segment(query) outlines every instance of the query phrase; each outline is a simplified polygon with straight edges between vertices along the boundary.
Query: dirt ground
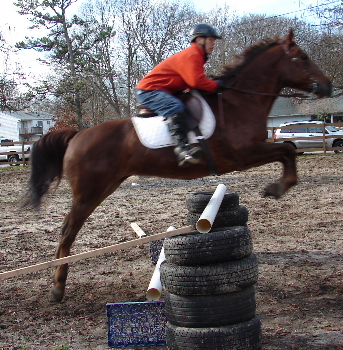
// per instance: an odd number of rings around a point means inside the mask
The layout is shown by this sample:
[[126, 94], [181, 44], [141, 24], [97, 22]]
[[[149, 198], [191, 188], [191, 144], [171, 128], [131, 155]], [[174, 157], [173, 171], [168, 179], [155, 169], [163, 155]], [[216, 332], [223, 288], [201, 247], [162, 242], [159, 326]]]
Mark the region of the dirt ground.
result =
[[[300, 183], [280, 200], [261, 197], [265, 185], [280, 177], [281, 165], [274, 164], [222, 176], [190, 181], [181, 181], [134, 177], [130, 178], [93, 213], [79, 234], [73, 248], [74, 254], [134, 239], [136, 235], [129, 225], [134, 221], [149, 235], [163, 232], [170, 226], [182, 227], [186, 225], [187, 209], [185, 203], [186, 193], [214, 190], [220, 182], [226, 184], [228, 189], [239, 193], [241, 204], [249, 209], [249, 226], [253, 235], [254, 249], [259, 261], [259, 281], [256, 286], [257, 310], [262, 322], [263, 350], [332, 350], [343, 349], [343, 292], [342, 273], [343, 269], [342, 170], [343, 155], [315, 155], [298, 157]], [[107, 330], [106, 303], [146, 300], [145, 293], [154, 269], [150, 259], [149, 244], [77, 262], [71, 264], [65, 298], [61, 304], [52, 302], [50, 294], [52, 269], [37, 272], [0, 281], [0, 350], [46, 350], [107, 349]], [[53, 259], [59, 239], [60, 226], [72, 202], [68, 185], [65, 180], [54, 193], [50, 194], [40, 212], [19, 209], [20, 198], [30, 171], [22, 166], [0, 169], [0, 194], [1, 216], [0, 239], [0, 272], [39, 263]], [[167, 349], [165, 346], [139, 349]]]

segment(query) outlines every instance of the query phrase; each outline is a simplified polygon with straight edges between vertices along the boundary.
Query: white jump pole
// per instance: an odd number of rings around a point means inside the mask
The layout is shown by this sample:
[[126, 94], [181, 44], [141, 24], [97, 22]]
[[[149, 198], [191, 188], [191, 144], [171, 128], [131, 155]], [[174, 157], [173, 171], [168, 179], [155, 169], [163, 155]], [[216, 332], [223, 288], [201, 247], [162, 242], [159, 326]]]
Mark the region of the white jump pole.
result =
[[146, 233], [140, 228], [138, 224], [133, 222], [133, 223], [130, 224], [130, 225], [135, 232], [136, 232], [137, 236], [141, 238], [142, 237], [146, 236]]
[[[160, 297], [162, 292], [162, 286], [160, 276], [160, 267], [162, 263], [165, 259], [164, 248], [162, 247], [156, 266], [146, 293], [147, 300], [151, 301], [155, 301], [159, 300]], [[168, 232], [176, 230], [176, 228], [172, 226], [170, 226], [167, 231]]]
[[223, 184], [219, 184], [217, 187], [208, 204], [205, 208], [203, 212], [198, 220], [196, 225], [196, 229], [201, 233], [207, 233], [211, 230], [213, 223], [225, 194], [226, 188], [227, 187]]
[[121, 243], [115, 245], [109, 246], [86, 252], [42, 263], [5, 272], [0, 273], [0, 280], [4, 280], [8, 278], [30, 273], [56, 266], [68, 263], [77, 261], [88, 258], [94, 257], [115, 251], [128, 248], [136, 245], [140, 245], [146, 243], [174, 236], [191, 232], [194, 228], [192, 225], [171, 231], [168, 231], [151, 236], [147, 236], [137, 239]]

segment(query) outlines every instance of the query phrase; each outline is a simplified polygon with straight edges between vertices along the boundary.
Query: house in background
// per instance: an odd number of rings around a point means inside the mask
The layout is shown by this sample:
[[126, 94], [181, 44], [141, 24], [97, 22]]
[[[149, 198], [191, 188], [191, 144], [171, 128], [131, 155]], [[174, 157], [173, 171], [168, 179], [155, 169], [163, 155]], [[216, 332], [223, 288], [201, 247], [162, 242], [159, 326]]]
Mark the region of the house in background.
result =
[[37, 141], [42, 135], [47, 133], [52, 126], [56, 123], [53, 120], [53, 115], [49, 114], [45, 112], [38, 112], [18, 111], [14, 112], [0, 111], [0, 138], [10, 139], [14, 141]]
[[342, 121], [343, 119], [343, 96], [339, 96], [337, 97], [314, 100], [300, 100], [292, 98], [288, 98], [280, 97], [276, 99], [269, 116], [267, 124], [268, 127], [276, 127], [285, 122], [302, 121], [307, 121], [315, 119], [319, 115], [324, 113], [330, 115], [332, 123]]

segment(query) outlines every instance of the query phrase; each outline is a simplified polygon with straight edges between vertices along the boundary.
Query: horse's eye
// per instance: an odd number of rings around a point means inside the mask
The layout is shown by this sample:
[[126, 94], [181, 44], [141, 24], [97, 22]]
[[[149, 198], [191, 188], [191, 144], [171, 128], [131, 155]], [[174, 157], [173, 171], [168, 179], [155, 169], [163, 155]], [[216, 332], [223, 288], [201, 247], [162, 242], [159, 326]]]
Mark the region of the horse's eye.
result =
[[308, 59], [308, 55], [307, 54], [303, 54], [301, 57], [302, 60], [307, 60]]

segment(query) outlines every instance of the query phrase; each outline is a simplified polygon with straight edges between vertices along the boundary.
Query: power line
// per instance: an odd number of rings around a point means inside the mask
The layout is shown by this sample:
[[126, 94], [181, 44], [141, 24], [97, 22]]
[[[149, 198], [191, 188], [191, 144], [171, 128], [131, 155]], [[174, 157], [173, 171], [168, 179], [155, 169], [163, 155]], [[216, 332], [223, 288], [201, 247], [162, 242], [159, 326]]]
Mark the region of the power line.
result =
[[282, 17], [295, 13], [308, 11], [319, 8], [323, 6], [327, 6], [338, 2], [341, 4], [343, 0], [335, 0], [328, 3], [323, 4], [314, 6], [307, 8], [302, 9], [286, 13], [272, 16], [243, 22], [241, 23], [235, 24], [232, 26], [238, 26], [247, 24], [251, 24], [257, 22], [266, 21], [266, 20], [275, 18]]
[[334, 0], [334, 1], [327, 3], [310, 7], [294, 11], [283, 14], [272, 16], [267, 18], [267, 19], [271, 18], [275, 18], [283, 16], [285, 16], [299, 12], [302, 12], [312, 10], [323, 6], [327, 6], [335, 3], [339, 1], [338, 0]]

